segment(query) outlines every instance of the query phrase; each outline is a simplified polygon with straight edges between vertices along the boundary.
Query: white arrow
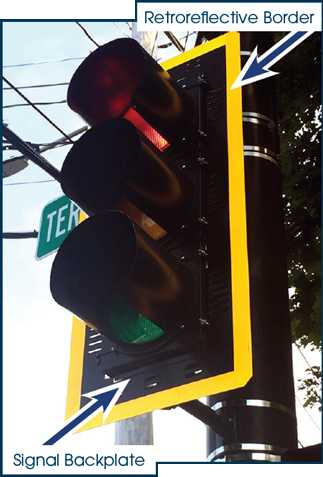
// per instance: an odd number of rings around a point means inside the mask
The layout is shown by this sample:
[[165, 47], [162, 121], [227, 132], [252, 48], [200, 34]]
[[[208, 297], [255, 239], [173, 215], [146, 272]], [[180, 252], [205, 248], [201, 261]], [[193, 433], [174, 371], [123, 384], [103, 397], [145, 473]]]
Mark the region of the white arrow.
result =
[[270, 77], [279, 73], [268, 70], [271, 66], [277, 62], [303, 41], [311, 35], [313, 31], [309, 32], [292, 32], [287, 35], [281, 40], [260, 57], [258, 59], [257, 50], [258, 47], [256, 47], [231, 88], [232, 89], [242, 86]]

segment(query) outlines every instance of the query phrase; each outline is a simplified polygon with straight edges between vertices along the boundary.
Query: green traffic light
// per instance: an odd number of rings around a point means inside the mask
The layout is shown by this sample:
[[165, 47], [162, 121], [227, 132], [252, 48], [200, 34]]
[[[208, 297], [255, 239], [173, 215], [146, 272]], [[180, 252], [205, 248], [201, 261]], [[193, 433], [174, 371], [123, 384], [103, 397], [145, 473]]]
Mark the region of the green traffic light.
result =
[[111, 305], [109, 316], [109, 328], [116, 338], [118, 340], [125, 343], [138, 345], [137, 344], [149, 343], [163, 335], [164, 331], [124, 302], [120, 300], [115, 300]]

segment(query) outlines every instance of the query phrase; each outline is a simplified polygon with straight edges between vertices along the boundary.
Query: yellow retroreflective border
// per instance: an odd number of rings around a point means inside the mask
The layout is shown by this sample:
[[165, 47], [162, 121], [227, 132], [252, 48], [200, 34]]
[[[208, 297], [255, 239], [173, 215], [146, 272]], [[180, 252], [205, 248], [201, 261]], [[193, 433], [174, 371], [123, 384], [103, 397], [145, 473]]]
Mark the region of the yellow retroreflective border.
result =
[[[104, 424], [118, 421], [158, 409], [173, 406], [205, 396], [224, 392], [244, 386], [252, 376], [252, 358], [249, 290], [249, 279], [245, 193], [243, 140], [242, 119], [242, 101], [241, 88], [230, 89], [240, 72], [240, 35], [236, 32], [230, 32], [195, 48], [167, 61], [162, 64], [164, 69], [169, 70], [183, 63], [221, 47], [226, 47], [227, 106], [228, 167], [229, 185], [229, 200], [231, 255], [232, 301], [234, 367], [233, 371], [159, 392], [123, 403], [115, 405]], [[85, 324], [74, 318], [72, 334], [66, 413], [66, 420], [80, 409], [80, 399], [83, 368], [83, 360], [85, 333]], [[95, 418], [88, 422], [81, 430], [90, 429], [102, 425], [102, 415], [98, 414]]]

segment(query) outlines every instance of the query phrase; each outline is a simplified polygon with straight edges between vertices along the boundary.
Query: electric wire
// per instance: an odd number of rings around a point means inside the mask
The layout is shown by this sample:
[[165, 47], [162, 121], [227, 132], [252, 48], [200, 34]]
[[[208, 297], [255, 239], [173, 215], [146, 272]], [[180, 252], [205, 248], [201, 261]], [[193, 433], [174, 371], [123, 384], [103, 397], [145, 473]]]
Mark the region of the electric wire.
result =
[[[36, 62], [29, 63], [25, 63], [10, 65], [5, 65], [4, 64], [3, 69], [8, 68], [25, 67], [30, 66], [36, 66], [44, 64], [48, 64], [58, 62], [74, 61], [79, 60], [77, 61], [83, 60], [86, 58], [84, 57], [72, 57], [70, 58], [59, 59], [53, 60], [47, 60]], [[112, 22], [119, 30], [123, 35], [129, 38], [129, 35], [128, 35], [120, 28], [116, 22]], [[179, 39], [185, 39], [192, 35], [196, 34], [195, 30], [187, 35]], [[163, 44], [157, 47], [159, 48], [163, 48]], [[172, 46], [172, 42], [167, 45]]]
[[32, 104], [28, 103], [20, 103], [8, 105], [3, 106], [3, 109], [6, 109], [18, 107], [33, 106], [31, 107], [38, 106], [46, 106], [60, 104], [64, 104], [68, 102], [65, 100], [60, 100], [62, 101], [43, 102], [33, 102]]
[[49, 180], [35, 181], [19, 182], [15, 183], [3, 184], [3, 186], [12, 186], [23, 185], [36, 184], [52, 182], [56, 182], [56, 180], [52, 179]]
[[307, 359], [301, 350], [301, 346], [295, 343], [296, 346], [298, 350], [308, 366], [311, 371], [314, 372], [313, 368], [312, 367], [309, 363]]
[[[197, 32], [194, 31], [190, 33], [189, 32], [184, 36], [178, 39], [181, 40], [185, 39], [184, 51], [186, 49], [188, 38], [189, 37], [196, 34]], [[173, 42], [169, 42], [169, 43], [158, 45], [158, 48], [161, 49], [167, 48], [172, 46], [173, 44]]]
[[[60, 83], [45, 84], [37, 85], [20, 86], [16, 86], [16, 87], [18, 90], [23, 89], [44, 88], [49, 87], [64, 86], [68, 86], [69, 84], [69, 82], [64, 82]], [[3, 91], [9, 91], [13, 89], [10, 87], [3, 87]]]
[[181, 40], [185, 38], [186, 39], [190, 36], [197, 34], [197, 33], [196, 31], [192, 31], [190, 34], [188, 30], [187, 34], [180, 38]]
[[172, 44], [176, 47], [178, 51], [182, 52], [181, 53], [185, 51], [185, 50], [181, 42], [172, 32], [168, 31], [164, 31], [164, 34], [171, 40]]
[[184, 52], [186, 49], [188, 38], [190, 35], [189, 31], [188, 30], [186, 36], [181, 39], [184, 39], [185, 37], [184, 48]]
[[100, 46], [90, 35], [85, 28], [86, 27], [84, 27], [79, 23], [81, 22], [76, 22], [76, 23], [83, 31], [88, 38], [98, 47]]
[[[46, 147], [51, 146], [56, 147], [60, 146], [64, 146], [66, 145], [65, 141], [64, 143], [60, 142], [56, 142], [58, 143], [54, 145], [54, 143], [41, 143], [37, 144], [31, 143], [29, 144], [37, 150], [41, 147]], [[4, 148], [11, 144], [8, 140], [4, 139], [3, 139], [2, 143]], [[16, 149], [14, 148], [13, 148], [11, 149]]]
[[303, 408], [304, 410], [312, 421], [319, 431], [321, 431], [320, 427], [318, 425], [308, 411], [297, 395], [296, 398], [299, 403]]
[[[321, 431], [320, 427], [317, 424], [306, 408], [304, 404], [303, 404], [298, 396], [296, 396], [296, 398], [299, 403], [303, 408], [309, 417], [313, 422], [319, 431]], [[311, 368], [312, 372], [314, 372], [312, 367], [309, 363], [307, 359], [301, 350], [299, 345], [296, 343], [295, 342], [296, 347], [300, 353], [310, 370]]]
[[156, 52], [158, 47], [157, 43], [158, 33], [157, 31], [156, 33], [153, 46], [152, 49], [152, 56], [155, 52], [155, 50]]
[[125, 36], [128, 38], [130, 38], [130, 36], [125, 33], [118, 25], [116, 22], [113, 22], [113, 23], [118, 30]]
[[51, 60], [46, 60], [37, 62], [20, 64], [10, 65], [6, 65], [2, 67], [5, 68], [12, 68], [21, 67], [32, 66], [36, 66], [44, 64], [48, 64], [58, 62], [62, 62], [79, 60], [83, 60], [86, 58], [84, 57], [72, 57], [74, 58], [70, 58]]
[[32, 148], [29, 144], [24, 141], [13, 131], [5, 124], [3, 122], [2, 129], [2, 133], [5, 138], [10, 141], [12, 145], [16, 147], [16, 149], [20, 151], [25, 158], [31, 161], [41, 168], [59, 182], [61, 181], [61, 175], [59, 170], [50, 163], [41, 155]]
[[74, 144], [74, 141], [63, 131], [44, 113], [36, 106], [20, 91], [8, 80], [3, 76], [3, 80], [14, 90], [30, 105], [40, 114], [54, 127], [65, 137], [66, 137], [68, 141]]

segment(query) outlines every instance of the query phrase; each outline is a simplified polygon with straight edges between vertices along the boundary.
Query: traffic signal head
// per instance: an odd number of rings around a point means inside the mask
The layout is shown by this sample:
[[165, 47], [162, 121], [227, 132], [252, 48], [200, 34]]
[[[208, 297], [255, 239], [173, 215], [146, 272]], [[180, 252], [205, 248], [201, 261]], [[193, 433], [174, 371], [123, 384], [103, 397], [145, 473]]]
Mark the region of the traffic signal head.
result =
[[182, 88], [175, 83], [169, 73], [162, 68], [135, 40], [128, 38], [121, 38], [113, 41], [95, 50], [81, 65], [73, 76], [68, 92], [68, 103], [71, 108], [82, 116], [92, 126], [107, 119], [122, 117], [133, 120], [138, 128], [151, 137], [157, 132], [169, 143], [173, 143], [184, 138], [193, 122], [195, 111], [195, 104], [191, 96]]
[[[136, 311], [137, 315], [146, 321], [149, 330], [155, 334], [176, 334], [186, 323], [192, 311], [196, 296], [196, 288], [194, 276], [190, 270], [179, 262], [158, 243], [136, 225], [124, 214], [118, 211], [108, 211], [96, 214], [85, 221], [75, 229], [76, 233], [71, 233], [63, 243], [53, 265], [51, 276], [51, 290], [56, 301], [73, 312], [113, 342], [123, 344], [123, 340], [118, 338], [121, 334], [121, 328], [117, 322], [118, 308], [123, 314], [120, 302], [121, 300]], [[132, 341], [146, 342], [146, 338], [129, 331], [134, 337]], [[133, 328], [133, 321], [130, 317], [128, 327]]]
[[171, 60], [162, 68], [132, 39], [117, 40], [99, 48], [84, 61], [73, 76], [68, 93], [68, 104], [93, 126], [77, 141], [68, 154], [60, 173], [63, 191], [90, 216], [69, 234], [59, 250], [52, 267], [51, 290], [58, 303], [69, 309], [90, 326], [75, 320], [71, 353], [71, 371], [77, 369], [79, 387], [69, 387], [67, 411], [68, 418], [80, 403], [80, 395], [106, 385], [109, 380], [132, 379], [109, 417], [111, 421], [166, 407], [244, 385], [252, 374], [244, 181], [241, 91], [230, 89], [239, 72], [240, 62], [239, 34], [230, 33]]
[[184, 225], [192, 213], [193, 208], [197, 201], [195, 184], [189, 175], [182, 172], [152, 143], [128, 120], [120, 118], [106, 120], [91, 128], [73, 147], [67, 156], [61, 172], [61, 182], [64, 193], [77, 203], [87, 214], [91, 215], [101, 211], [128, 207], [127, 214], [133, 215], [136, 222], [136, 215], [129, 202], [153, 220], [167, 232], [171, 232], [180, 226]]

